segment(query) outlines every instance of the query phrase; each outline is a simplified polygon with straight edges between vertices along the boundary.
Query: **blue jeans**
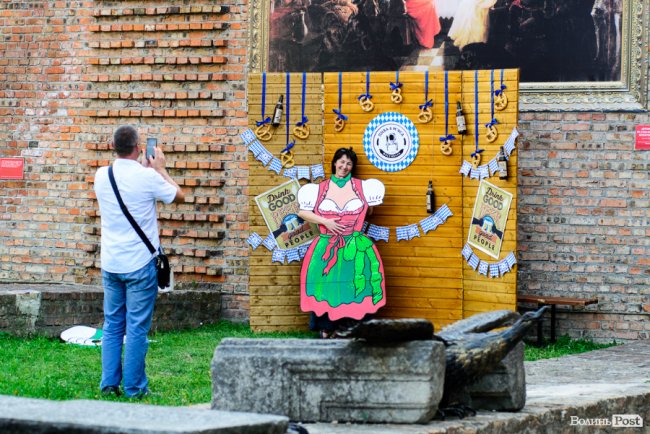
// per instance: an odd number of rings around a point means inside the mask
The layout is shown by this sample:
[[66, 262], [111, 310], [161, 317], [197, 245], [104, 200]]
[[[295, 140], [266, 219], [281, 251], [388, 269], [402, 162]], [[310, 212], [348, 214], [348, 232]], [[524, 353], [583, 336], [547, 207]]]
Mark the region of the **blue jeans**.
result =
[[[158, 288], [157, 281], [156, 261], [154, 257], [150, 263], [135, 272], [127, 273], [112, 273], [102, 270], [104, 293], [104, 325], [102, 343], [102, 376], [100, 389], [110, 386], [119, 386], [122, 381], [125, 395], [131, 397], [147, 392], [148, 381], [145, 371], [145, 358], [148, 347], [147, 335], [151, 326], [153, 310]], [[122, 353], [124, 341], [124, 361], [122, 365]]]

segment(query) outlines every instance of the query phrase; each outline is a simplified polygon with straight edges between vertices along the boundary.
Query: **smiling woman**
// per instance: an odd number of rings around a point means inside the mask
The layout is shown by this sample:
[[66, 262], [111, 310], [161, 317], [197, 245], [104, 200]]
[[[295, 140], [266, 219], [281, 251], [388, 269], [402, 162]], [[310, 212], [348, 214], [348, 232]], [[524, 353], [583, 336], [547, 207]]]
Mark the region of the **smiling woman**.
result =
[[337, 325], [331, 322], [344, 318], [361, 319], [367, 314], [374, 313], [386, 303], [384, 269], [379, 253], [371, 240], [361, 232], [368, 208], [383, 203], [384, 187], [380, 181], [373, 179], [363, 181], [352, 177], [357, 158], [352, 148], [341, 148], [335, 152], [332, 162], [332, 178], [317, 184], [307, 184], [298, 191], [298, 199], [301, 209], [299, 216], [305, 220], [319, 225], [320, 236], [313, 241], [308, 250], [301, 271], [301, 309], [306, 312], [313, 312], [318, 318], [312, 318], [311, 329], [321, 329], [325, 338]]

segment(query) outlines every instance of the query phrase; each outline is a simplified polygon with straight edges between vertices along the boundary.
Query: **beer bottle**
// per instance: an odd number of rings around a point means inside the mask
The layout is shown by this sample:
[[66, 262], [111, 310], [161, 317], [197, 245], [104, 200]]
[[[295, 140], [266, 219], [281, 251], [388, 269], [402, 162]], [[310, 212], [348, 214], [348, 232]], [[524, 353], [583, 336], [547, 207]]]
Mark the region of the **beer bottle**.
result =
[[504, 146], [500, 146], [500, 151], [497, 157], [497, 162], [499, 170], [499, 179], [500, 179], [504, 180], [508, 178], [507, 169], [507, 161], [505, 151], [503, 147]]
[[467, 129], [464, 114], [463, 114], [461, 105], [460, 101], [457, 101], [456, 121], [458, 134], [463, 135], [467, 133]]
[[429, 180], [426, 195], [426, 201], [427, 211], [428, 213], [432, 213], [434, 212], [435, 200], [434, 194], [432, 186], [432, 182], [433, 181]]
[[278, 101], [275, 106], [272, 119], [272, 125], [277, 128], [280, 124], [282, 120], [283, 106], [283, 95], [280, 95]]

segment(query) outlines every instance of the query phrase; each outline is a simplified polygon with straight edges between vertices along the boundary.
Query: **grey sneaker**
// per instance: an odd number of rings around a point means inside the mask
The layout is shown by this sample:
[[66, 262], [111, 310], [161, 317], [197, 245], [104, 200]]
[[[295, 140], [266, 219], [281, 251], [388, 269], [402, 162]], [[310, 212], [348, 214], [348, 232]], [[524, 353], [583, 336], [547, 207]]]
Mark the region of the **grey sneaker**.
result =
[[117, 397], [121, 396], [121, 392], [119, 388], [119, 386], [107, 386], [103, 388], [102, 387], [101, 394], [105, 396], [117, 396]]

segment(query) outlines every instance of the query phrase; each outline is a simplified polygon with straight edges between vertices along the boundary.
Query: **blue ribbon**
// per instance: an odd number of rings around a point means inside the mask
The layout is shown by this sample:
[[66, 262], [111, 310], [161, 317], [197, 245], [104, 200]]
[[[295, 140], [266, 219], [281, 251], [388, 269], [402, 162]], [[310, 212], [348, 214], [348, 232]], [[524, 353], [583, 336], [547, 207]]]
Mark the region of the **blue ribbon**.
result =
[[305, 125], [308, 121], [308, 119], [305, 115], [306, 90], [306, 72], [303, 72], [302, 79], [302, 112], [301, 121], [295, 124], [300, 127]]
[[429, 74], [429, 70], [425, 71], [425, 103], [418, 107], [422, 110], [428, 107], [432, 107], [433, 105], [433, 101], [428, 99], [428, 92]]
[[259, 128], [259, 126], [272, 122], [270, 117], [264, 117], [265, 113], [265, 109], [266, 89], [266, 72], [263, 72], [262, 94], [261, 111], [261, 116], [262, 120], [261, 121], [257, 121], [256, 124]]
[[494, 116], [494, 98], [495, 94], [494, 89], [494, 70], [491, 70], [491, 82], [490, 80], [491, 88], [490, 94], [491, 98], [491, 119], [492, 119], [487, 125], [486, 123], [486, 127], [489, 127], [494, 125], [499, 122], [497, 122]]
[[428, 107], [432, 107], [433, 106], [433, 102], [432, 100], [428, 100], [423, 104], [418, 107], [422, 110]]
[[333, 112], [337, 115], [337, 119], [347, 121], [348, 117], [342, 113], [342, 72], [339, 72], [338, 77], [338, 110], [333, 108]]
[[455, 136], [451, 134], [448, 134], [444, 136], [440, 136], [440, 139], [439, 137], [440, 142], [449, 141], [455, 140]]
[[503, 83], [504, 77], [504, 69], [501, 70], [500, 79], [500, 89], [497, 90], [493, 93], [497, 96], [498, 96], [508, 87]]
[[363, 98], [367, 98], [368, 100], [372, 99], [372, 95], [369, 93], [370, 87], [370, 71], [367, 71], [366, 76], [366, 93], [364, 94], [359, 95], [358, 100], [360, 100]]
[[295, 141], [290, 141], [292, 142], [287, 143], [286, 147], [280, 152], [282, 153], [287, 152], [291, 150], [294, 146], [295, 145]]
[[474, 122], [475, 132], [475, 152], [470, 155], [473, 157], [484, 151], [479, 148], [479, 135], [478, 131], [479, 117], [479, 111], [478, 90], [479, 86], [478, 79], [478, 70], [475, 70], [475, 84], [474, 88], [475, 96], [474, 94], [475, 110]]
[[260, 121], [257, 121], [256, 124], [258, 127], [260, 126], [271, 122], [271, 118], [270, 117], [266, 117], [266, 118]]
[[473, 157], [485, 151], [482, 149], [478, 149], [470, 155], [472, 156], [470, 157]]
[[335, 109], [333, 109], [333, 111], [336, 115], [337, 113], [337, 119], [340, 119], [346, 121], [348, 120], [348, 116], [347, 116], [342, 113], [341, 112], [339, 108], [339, 110]]
[[497, 119], [493, 118], [489, 123], [485, 124], [486, 128], [489, 128], [499, 123]]
[[289, 130], [290, 120], [289, 122], [290, 114], [290, 74], [288, 71], [286, 74], [286, 138], [287, 148], [290, 144], [289, 139]]
[[395, 83], [391, 82], [390, 83], [390, 87], [391, 91], [393, 91], [402, 87], [403, 83], [400, 83], [399, 80], [399, 71], [396, 71], [396, 76]]

